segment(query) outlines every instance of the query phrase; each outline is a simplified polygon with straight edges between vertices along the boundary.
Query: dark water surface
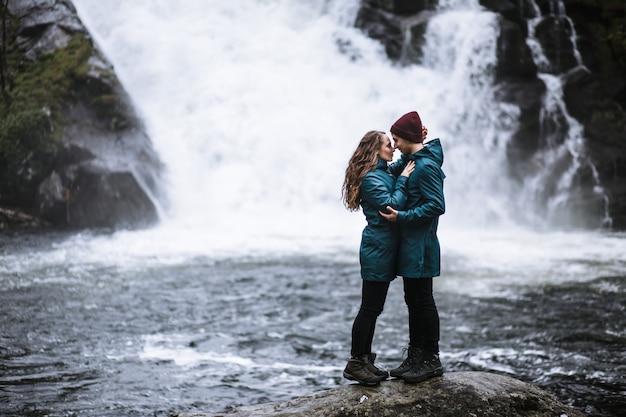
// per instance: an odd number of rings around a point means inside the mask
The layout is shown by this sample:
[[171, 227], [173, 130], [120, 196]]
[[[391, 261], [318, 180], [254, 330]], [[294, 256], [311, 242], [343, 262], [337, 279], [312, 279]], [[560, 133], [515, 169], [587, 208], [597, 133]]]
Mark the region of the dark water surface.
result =
[[[349, 349], [351, 323], [359, 304], [360, 282], [357, 263], [311, 257], [278, 257], [262, 259], [244, 258], [216, 261], [201, 256], [172, 266], [129, 268], [101, 263], [67, 266], [61, 262], [27, 270], [4, 266], [0, 275], [0, 416], [164, 416], [179, 412], [218, 412], [234, 406], [284, 400], [348, 383], [340, 377]], [[625, 314], [624, 277], [599, 277], [591, 281], [521, 288], [513, 297], [476, 297], [435, 290], [442, 324], [442, 360], [447, 371], [480, 370], [508, 375], [535, 384], [592, 416], [619, 416], [626, 408]], [[393, 282], [385, 312], [381, 315], [375, 343], [380, 363], [389, 367], [398, 363], [407, 340], [406, 313], [402, 298], [401, 282]], [[27, 265], [29, 254], [50, 243], [39, 236], [1, 239], [3, 253], [13, 253]]]

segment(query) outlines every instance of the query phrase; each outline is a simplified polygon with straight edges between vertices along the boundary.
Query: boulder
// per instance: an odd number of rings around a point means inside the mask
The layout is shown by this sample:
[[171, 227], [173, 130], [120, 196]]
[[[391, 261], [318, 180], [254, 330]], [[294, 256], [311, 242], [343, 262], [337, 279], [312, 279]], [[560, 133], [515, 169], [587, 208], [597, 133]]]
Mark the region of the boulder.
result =
[[[151, 225], [158, 220], [158, 207], [161, 201], [159, 188], [162, 165], [129, 97], [114, 72], [113, 67], [98, 48], [80, 20], [70, 0], [8, 0], [8, 12], [17, 24], [9, 34], [9, 64], [22, 61], [20, 68], [7, 68], [8, 79], [0, 103], [0, 109], [9, 115], [4, 121], [0, 120], [0, 159], [4, 166], [0, 170], [0, 204], [45, 220], [51, 225], [72, 228], [133, 228]], [[41, 91], [41, 85], [47, 85], [49, 91]], [[14, 75], [19, 71], [24, 74], [19, 78]]]
[[492, 417], [567, 417], [583, 417], [583, 413], [561, 403], [549, 394], [530, 384], [509, 377], [483, 372], [452, 372], [419, 384], [408, 384], [398, 380], [385, 381], [376, 387], [365, 387], [357, 385], [346, 385], [312, 395], [299, 397], [287, 402], [238, 407], [227, 412], [206, 415], [217, 417], [360, 417], [366, 416], [413, 417], [427, 416], [448, 417], [469, 416]]

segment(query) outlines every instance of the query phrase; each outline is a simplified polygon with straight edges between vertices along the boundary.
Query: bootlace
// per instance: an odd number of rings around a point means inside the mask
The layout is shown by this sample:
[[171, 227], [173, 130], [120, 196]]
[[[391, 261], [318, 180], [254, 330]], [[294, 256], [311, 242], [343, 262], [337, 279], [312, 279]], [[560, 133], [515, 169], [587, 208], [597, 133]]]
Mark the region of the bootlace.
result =
[[402, 351], [402, 355], [403, 361], [400, 367], [405, 366], [411, 363], [412, 358], [410, 355], [410, 353], [409, 348], [403, 348]]

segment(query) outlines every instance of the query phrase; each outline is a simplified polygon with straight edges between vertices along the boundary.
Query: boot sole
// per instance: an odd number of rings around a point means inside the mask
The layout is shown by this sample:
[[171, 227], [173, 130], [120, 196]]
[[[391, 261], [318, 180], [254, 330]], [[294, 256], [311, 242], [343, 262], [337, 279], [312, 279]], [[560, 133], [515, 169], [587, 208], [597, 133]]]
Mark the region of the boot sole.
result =
[[404, 375], [406, 374], [406, 373], [401, 376], [402, 377], [400, 378], [409, 383], [418, 383], [435, 377], [440, 376], [444, 374], [443, 368], [440, 368], [418, 377], [412, 377]]
[[348, 373], [347, 374], [344, 370], [343, 374], [344, 378], [354, 381], [358, 382], [360, 385], [367, 386], [375, 386], [380, 384], [381, 380], [382, 379], [378, 379], [374, 381], [369, 381], [361, 380]]
[[389, 373], [391, 377], [397, 378], [401, 378], [403, 374], [409, 371], [410, 369], [411, 368], [407, 368], [407, 369], [401, 372], [399, 371], [393, 372], [395, 371], [390, 371]]

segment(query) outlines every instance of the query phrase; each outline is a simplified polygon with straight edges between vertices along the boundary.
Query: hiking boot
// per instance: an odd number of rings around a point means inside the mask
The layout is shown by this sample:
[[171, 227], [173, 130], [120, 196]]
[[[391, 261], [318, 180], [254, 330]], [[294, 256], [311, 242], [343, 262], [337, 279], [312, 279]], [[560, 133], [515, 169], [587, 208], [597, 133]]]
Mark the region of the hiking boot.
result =
[[375, 376], [383, 378], [382, 379], [382, 380], [386, 380], [389, 376], [389, 372], [381, 368], [377, 367], [374, 363], [376, 358], [376, 354], [374, 353], [371, 353], [367, 354], [368, 359], [367, 364], [368, 362], [368, 368], [372, 374], [373, 373]]
[[390, 374], [392, 377], [399, 378], [406, 372], [410, 370], [412, 366], [417, 365], [421, 361], [423, 354], [422, 349], [409, 346], [408, 350], [407, 348], [403, 349], [403, 351], [407, 352], [407, 356], [404, 360], [401, 365], [396, 368], [390, 370]]
[[423, 358], [418, 364], [412, 366], [411, 369], [401, 375], [401, 377], [405, 382], [416, 383], [421, 382], [434, 377], [442, 375], [444, 371], [438, 355], [430, 355]]
[[368, 355], [364, 355], [359, 358], [352, 357], [348, 362], [343, 372], [344, 378], [355, 381], [364, 386], [374, 386], [379, 384], [383, 378], [372, 373], [369, 368], [369, 359]]

